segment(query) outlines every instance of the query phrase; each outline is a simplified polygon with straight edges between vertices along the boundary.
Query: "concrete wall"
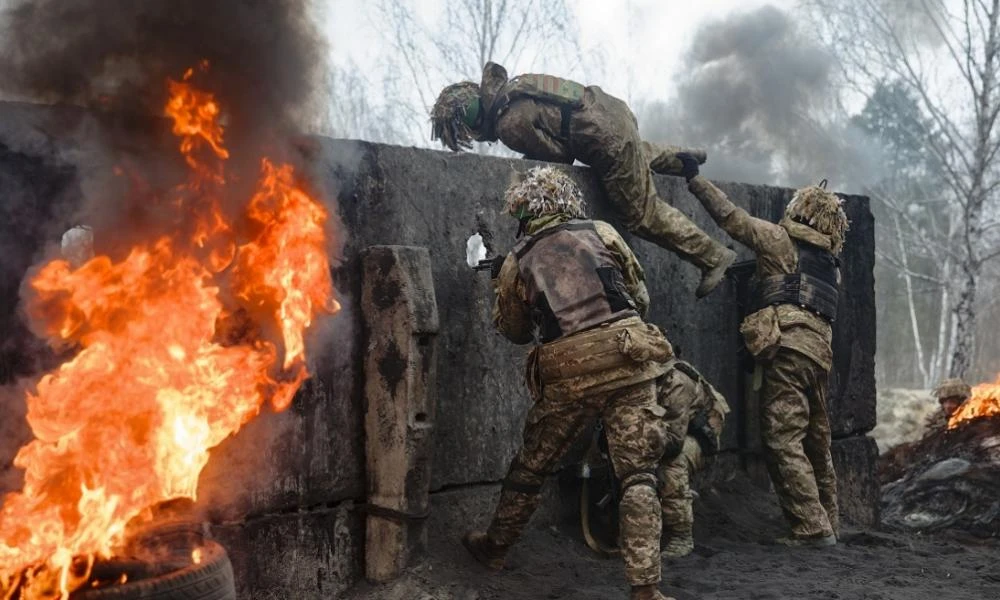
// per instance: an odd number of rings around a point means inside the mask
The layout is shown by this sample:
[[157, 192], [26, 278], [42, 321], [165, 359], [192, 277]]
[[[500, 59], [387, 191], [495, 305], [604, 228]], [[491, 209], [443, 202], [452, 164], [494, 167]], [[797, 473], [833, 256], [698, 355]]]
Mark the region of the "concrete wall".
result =
[[[492, 295], [488, 277], [465, 266], [465, 239], [478, 230], [499, 253], [513, 245], [515, 222], [497, 214], [511, 171], [529, 168], [528, 162], [319, 138], [306, 152], [314, 184], [337, 202], [347, 236], [342, 265], [335, 274], [343, 310], [322, 334], [323, 352], [314, 367], [314, 376], [289, 410], [280, 415], [264, 415], [216, 450], [204, 475], [200, 501], [233, 556], [242, 597], [333, 598], [362, 574], [363, 515], [354, 506], [364, 498], [363, 401], [359, 251], [374, 244], [421, 245], [429, 249], [439, 309], [437, 425], [432, 487], [454, 512], [455, 490], [493, 492], [517, 446], [528, 397], [521, 377], [526, 348], [513, 346], [490, 329]], [[847, 197], [847, 209], [852, 222], [844, 257], [845, 295], [835, 333], [836, 363], [831, 383], [830, 408], [838, 464], [852, 516], [866, 522], [875, 518], [873, 455], [863, 434], [875, 425], [874, 363], [873, 221], [865, 198]], [[698, 273], [673, 255], [640, 240], [629, 239], [645, 267], [653, 303], [651, 319], [665, 328], [678, 353], [693, 363], [732, 400], [734, 411], [726, 430], [725, 446], [732, 451], [746, 442], [741, 423], [749, 417], [740, 396], [744, 378], [738, 369], [737, 286], [727, 283], [703, 301], [693, 298]], [[6, 210], [33, 210], [38, 219], [54, 219], [44, 207], [52, 198], [80, 196], [73, 167], [41, 150], [38, 157], [13, 150], [3, 137], [10, 134], [9, 119], [0, 130], [0, 190]], [[777, 221], [791, 191], [770, 187], [723, 184], [733, 200], [759, 216]], [[733, 244], [707, 217], [678, 178], [658, 177], [660, 192], [713, 235]], [[582, 186], [596, 216], [601, 216], [599, 191], [588, 169], [576, 168], [572, 174]], [[11, 306], [17, 274], [5, 272], [1, 301]], [[19, 233], [5, 220], [0, 240]], [[0, 106], [0, 123], [4, 123], [10, 107]], [[43, 135], [58, 146], [58, 132]], [[12, 402], [4, 401], [5, 414], [13, 414]], [[751, 258], [747, 250], [736, 245], [743, 259]], [[64, 226], [46, 226], [45, 236]], [[14, 360], [16, 348], [0, 360]]]

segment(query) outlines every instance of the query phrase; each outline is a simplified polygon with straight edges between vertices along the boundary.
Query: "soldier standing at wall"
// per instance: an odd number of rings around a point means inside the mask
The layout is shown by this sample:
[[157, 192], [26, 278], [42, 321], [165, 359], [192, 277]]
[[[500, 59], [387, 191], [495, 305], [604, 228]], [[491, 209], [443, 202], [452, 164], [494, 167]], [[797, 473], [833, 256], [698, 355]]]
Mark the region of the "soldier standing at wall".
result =
[[529, 159], [572, 164], [576, 159], [596, 170], [610, 204], [629, 231], [675, 253], [701, 270], [702, 278], [696, 293], [700, 298], [716, 287], [735, 258], [735, 253], [712, 239], [683, 214], [658, 196], [651, 172], [680, 175], [681, 164], [676, 157], [677, 148], [661, 147], [640, 139], [635, 116], [624, 102], [605, 93], [597, 86], [584, 86], [575, 82], [546, 75], [526, 74], [509, 80], [505, 68], [494, 63], [486, 63], [481, 84], [462, 82], [443, 88], [432, 110], [432, 137], [454, 151], [471, 147], [471, 141], [499, 141]]
[[509, 548], [516, 542], [539, 503], [541, 486], [573, 443], [599, 416], [604, 421], [613, 466], [621, 481], [620, 522], [623, 556], [631, 600], [667, 600], [659, 591], [661, 511], [657, 495], [656, 467], [664, 452], [676, 454], [681, 448], [667, 448], [665, 410], [657, 401], [656, 378], [664, 373], [673, 351], [660, 329], [641, 320], [649, 302], [642, 269], [629, 247], [609, 223], [585, 220], [582, 194], [569, 177], [553, 167], [532, 169], [525, 180], [506, 191], [506, 211], [519, 219], [526, 236], [512, 249], [495, 275], [496, 300], [493, 320], [500, 332], [516, 344], [539, 342], [528, 356], [528, 385], [534, 401], [526, 420], [522, 445], [512, 462], [493, 518], [486, 532], [469, 532], [462, 543], [484, 566], [500, 571]]
[[934, 396], [938, 399], [939, 409], [930, 415], [925, 424], [924, 437], [939, 433], [947, 428], [949, 420], [972, 394], [971, 387], [961, 379], [955, 378], [942, 380], [934, 392]]
[[690, 477], [704, 466], [704, 458], [718, 452], [722, 430], [729, 407], [725, 399], [692, 365], [680, 360], [673, 360], [668, 365], [669, 370], [657, 380], [658, 397], [666, 412], [668, 447], [682, 447], [681, 453], [666, 456], [661, 462], [658, 471], [661, 485], [660, 492], [663, 526], [663, 556], [678, 558], [690, 554], [694, 547], [693, 532], [693, 502], [694, 494], [690, 488]]
[[791, 526], [791, 535], [777, 541], [787, 545], [829, 546], [835, 544], [839, 528], [836, 481], [830, 450], [831, 434], [825, 399], [832, 362], [832, 322], [836, 315], [840, 281], [839, 256], [849, 224], [838, 197], [815, 185], [796, 191], [778, 225], [752, 216], [730, 202], [723, 192], [699, 174], [696, 158], [681, 154], [690, 192], [697, 197], [715, 221], [735, 239], [753, 249], [757, 256], [755, 311], [744, 320], [740, 329], [748, 348], [758, 364], [754, 382], [760, 381], [762, 438], [766, 463], [785, 517]]

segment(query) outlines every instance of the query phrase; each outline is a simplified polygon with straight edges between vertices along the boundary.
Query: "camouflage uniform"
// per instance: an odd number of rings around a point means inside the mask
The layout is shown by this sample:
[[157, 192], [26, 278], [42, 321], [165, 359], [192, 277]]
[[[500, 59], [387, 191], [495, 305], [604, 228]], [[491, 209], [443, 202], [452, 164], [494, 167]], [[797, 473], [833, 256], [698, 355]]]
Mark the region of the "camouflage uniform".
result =
[[934, 435], [946, 429], [950, 419], [961, 406], [972, 394], [971, 387], [958, 377], [942, 380], [934, 391], [934, 396], [940, 404], [939, 409], [929, 415], [925, 423], [925, 431], [924, 436]]
[[[604, 420], [614, 471], [622, 475], [623, 486], [638, 481], [623, 492], [620, 507], [623, 554], [627, 581], [632, 585], [654, 584], [660, 581], [659, 539], [661, 527], [654, 470], [665, 449], [664, 408], [657, 403], [655, 379], [665, 371], [663, 364], [648, 360], [638, 363], [621, 354], [619, 339], [625, 331], [633, 339], [663, 337], [656, 328], [633, 316], [561, 338], [537, 347], [529, 356], [529, 383], [535, 402], [527, 415], [522, 446], [512, 463], [488, 536], [497, 545], [508, 547], [516, 541], [539, 501], [538, 489], [573, 443], [599, 416]], [[527, 295], [515, 254], [508, 255], [496, 284], [497, 297], [494, 322], [503, 334], [516, 344], [533, 341], [533, 328]], [[626, 283], [635, 298], [646, 298], [640, 265], [613, 227], [603, 222], [592, 222], [600, 238], [620, 258]], [[527, 234], [536, 235], [562, 223], [564, 219], [541, 219], [531, 222]]]
[[[463, 540], [476, 557], [492, 568], [501, 568], [506, 551], [519, 537], [538, 504], [542, 485], [575, 441], [600, 417], [604, 422], [612, 464], [621, 481], [620, 524], [625, 572], [634, 598], [663, 599], [655, 587], [660, 580], [660, 509], [657, 493], [656, 465], [663, 455], [667, 440], [665, 409], [657, 401], [656, 379], [665, 372], [673, 351], [660, 329], [641, 320], [649, 301], [640, 264], [619, 234], [608, 223], [573, 218], [551, 203], [555, 213], [525, 219], [526, 236], [505, 259], [495, 281], [494, 325], [512, 342], [522, 344], [540, 340], [528, 357], [527, 382], [534, 401], [524, 428], [522, 445], [512, 462], [492, 521], [485, 534], [471, 533]], [[562, 185], [573, 187], [567, 177], [535, 178], [536, 189], [545, 193]], [[552, 175], [556, 169], [534, 170]]]
[[[761, 401], [761, 428], [767, 466], [782, 509], [791, 527], [793, 539], [828, 538], [839, 530], [836, 478], [831, 457], [831, 434], [825, 399], [832, 362], [832, 328], [828, 320], [803, 307], [793, 304], [780, 304], [765, 307], [747, 317], [740, 329], [762, 372]], [[702, 176], [694, 176], [688, 188], [702, 203], [717, 223], [735, 239], [753, 249], [757, 256], [757, 279], [796, 273], [799, 268], [800, 251], [797, 240], [838, 255], [842, 242], [842, 231], [836, 236], [827, 235], [786, 215], [778, 225], [755, 217], [731, 203], [724, 193]]]
[[666, 554], [673, 557], [684, 556], [693, 549], [693, 493], [690, 487], [690, 476], [702, 468], [705, 455], [717, 450], [725, 418], [730, 409], [723, 396], [689, 364], [676, 360], [668, 364], [669, 371], [657, 380], [658, 399], [665, 410], [665, 419], [667, 423], [667, 451], [658, 469], [661, 484], [660, 493]]
[[[659, 197], [651, 172], [680, 175], [681, 164], [676, 157], [678, 148], [660, 146], [640, 139], [635, 116], [624, 102], [605, 93], [598, 86], [586, 86], [549, 76], [528, 74], [509, 80], [505, 68], [490, 62], [485, 66], [480, 86], [480, 124], [466, 131], [480, 141], [499, 141], [529, 159], [570, 164], [577, 160], [596, 170], [611, 205], [629, 231], [678, 255], [703, 271], [705, 278], [697, 293], [705, 295], [721, 280], [722, 273], [735, 258], [735, 254], [711, 238], [682, 213]], [[448, 99], [444, 91], [436, 106], [435, 115], [443, 115], [439, 108]]]

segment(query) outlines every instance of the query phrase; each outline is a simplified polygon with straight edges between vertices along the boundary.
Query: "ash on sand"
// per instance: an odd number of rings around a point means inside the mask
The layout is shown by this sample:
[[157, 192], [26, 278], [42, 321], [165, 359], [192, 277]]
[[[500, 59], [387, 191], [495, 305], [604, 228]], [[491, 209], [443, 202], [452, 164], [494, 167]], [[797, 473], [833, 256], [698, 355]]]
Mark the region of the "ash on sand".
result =
[[[760, 600], [809, 599], [882, 600], [978, 600], [1000, 598], [1000, 561], [996, 542], [963, 543], [947, 534], [931, 535], [885, 532], [863, 532], [845, 525], [840, 545], [826, 549], [790, 549], [765, 543], [784, 533], [783, 520], [772, 494], [741, 477], [702, 490], [696, 504], [696, 546], [694, 554], [679, 560], [663, 560], [663, 590], [679, 600], [751, 599]], [[491, 574], [472, 560], [457, 540], [466, 527], [485, 527], [485, 521], [431, 529], [428, 554], [396, 581], [382, 586], [360, 584], [344, 597], [351, 600], [454, 600], [627, 599], [620, 558], [600, 559], [585, 547], [576, 529], [530, 527], [521, 541], [510, 551], [507, 568], [499, 574]]]

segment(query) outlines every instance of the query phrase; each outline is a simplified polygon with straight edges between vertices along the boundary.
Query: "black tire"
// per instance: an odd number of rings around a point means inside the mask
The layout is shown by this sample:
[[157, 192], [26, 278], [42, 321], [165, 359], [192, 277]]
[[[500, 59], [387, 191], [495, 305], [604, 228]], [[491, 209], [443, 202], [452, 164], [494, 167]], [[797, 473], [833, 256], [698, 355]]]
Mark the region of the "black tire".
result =
[[202, 561], [156, 577], [95, 589], [79, 591], [71, 595], [71, 600], [235, 600], [236, 596], [232, 566], [224, 548], [215, 542], [209, 541], [203, 546]]

